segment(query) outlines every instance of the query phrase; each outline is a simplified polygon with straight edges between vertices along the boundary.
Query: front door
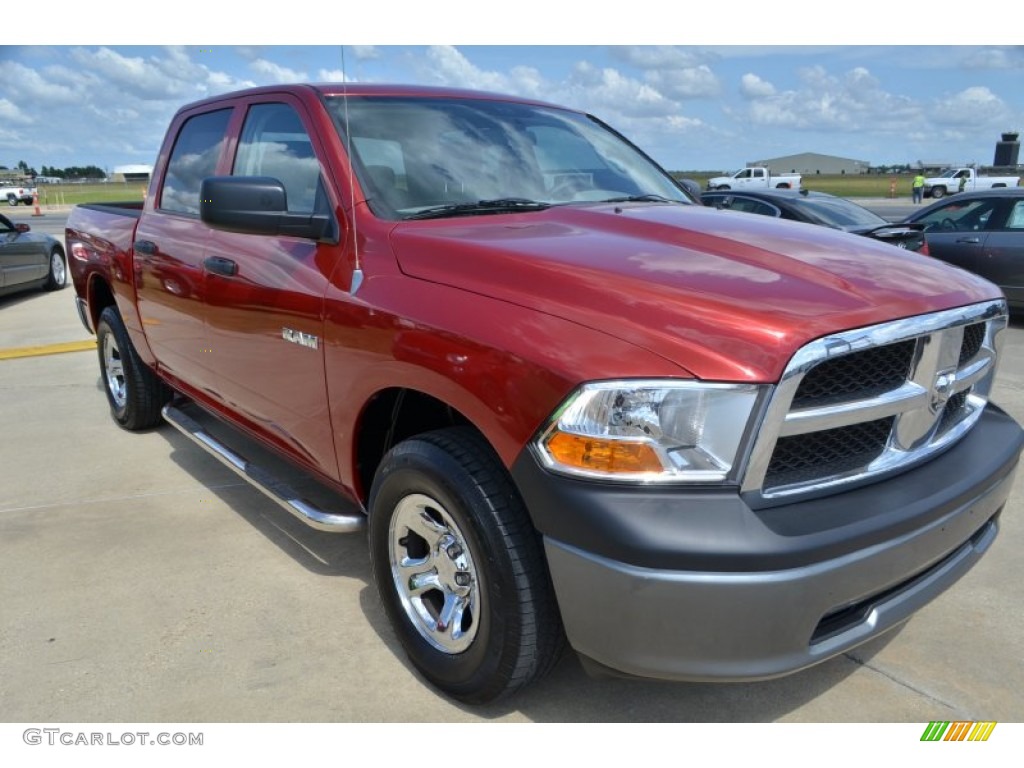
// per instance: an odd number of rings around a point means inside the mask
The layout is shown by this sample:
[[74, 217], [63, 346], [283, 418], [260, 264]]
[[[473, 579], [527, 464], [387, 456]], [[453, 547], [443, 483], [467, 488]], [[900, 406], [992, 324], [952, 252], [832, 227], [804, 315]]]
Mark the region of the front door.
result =
[[[211, 356], [216, 359], [216, 397], [251, 430], [325, 474], [338, 476], [326, 392], [323, 306], [329, 276], [336, 262], [336, 247], [293, 236], [275, 237], [212, 231], [205, 250], [207, 331]], [[232, 171], [234, 175], [274, 177], [285, 186], [289, 213], [329, 210], [318, 154], [321, 150], [304, 125], [298, 104], [282, 101], [250, 104], [246, 113]]]

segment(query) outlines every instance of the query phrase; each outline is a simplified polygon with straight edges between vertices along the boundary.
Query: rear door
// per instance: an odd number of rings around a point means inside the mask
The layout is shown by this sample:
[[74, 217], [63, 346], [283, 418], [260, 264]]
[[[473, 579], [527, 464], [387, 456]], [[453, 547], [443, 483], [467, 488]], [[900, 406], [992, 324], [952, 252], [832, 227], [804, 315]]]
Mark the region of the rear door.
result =
[[[217, 366], [216, 396], [244, 426], [318, 470], [336, 478], [337, 466], [327, 400], [323, 340], [325, 292], [339, 252], [337, 247], [294, 236], [270, 236], [212, 231], [206, 248], [206, 316], [209, 345]], [[247, 104], [231, 173], [240, 176], [268, 176], [280, 180], [285, 187], [289, 213], [310, 213], [332, 211], [322, 173], [324, 148], [311, 128], [302, 103], [283, 93]]]
[[234, 109], [229, 106], [187, 116], [171, 128], [177, 131], [153, 209], [145, 211], [140, 219], [133, 248], [138, 308], [145, 335], [161, 369], [175, 379], [179, 386], [209, 395], [213, 381], [212, 368], [216, 366], [205, 331], [204, 314], [205, 289], [204, 254], [210, 231], [199, 219], [200, 184], [204, 177], [213, 175], [225, 167], [228, 130]]

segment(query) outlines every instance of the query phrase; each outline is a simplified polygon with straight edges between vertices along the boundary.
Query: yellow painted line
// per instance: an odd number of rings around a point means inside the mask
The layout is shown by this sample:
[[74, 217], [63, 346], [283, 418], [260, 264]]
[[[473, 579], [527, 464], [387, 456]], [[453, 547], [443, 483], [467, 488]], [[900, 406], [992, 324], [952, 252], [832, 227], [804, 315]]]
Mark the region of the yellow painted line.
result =
[[87, 340], [46, 345], [32, 346], [16, 348], [0, 349], [0, 360], [50, 355], [91, 350], [96, 350], [96, 340]]

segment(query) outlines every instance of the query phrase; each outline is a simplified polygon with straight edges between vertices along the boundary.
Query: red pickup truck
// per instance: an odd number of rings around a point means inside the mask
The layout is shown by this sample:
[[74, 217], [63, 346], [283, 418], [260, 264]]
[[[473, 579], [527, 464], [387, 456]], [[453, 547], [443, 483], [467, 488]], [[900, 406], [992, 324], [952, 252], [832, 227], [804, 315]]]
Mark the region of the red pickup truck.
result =
[[[637, 147], [590, 115], [529, 100], [455, 90], [351, 84], [267, 87], [221, 96], [182, 108], [170, 124], [144, 205], [79, 205], [65, 232], [81, 319], [98, 337], [100, 371], [113, 417], [124, 429], [146, 429], [165, 419], [311, 525], [333, 532], [367, 531], [374, 577], [393, 628], [414, 665], [446, 694], [467, 702], [486, 702], [522, 687], [551, 668], [567, 641], [592, 670], [675, 680], [750, 680], [786, 674], [834, 656], [899, 624], [961, 577], [993, 543], [1022, 447], [1022, 429], [989, 400], [1008, 311], [997, 287], [930, 259], [850, 234], [701, 206]], [[296, 471], [272, 473], [231, 445], [231, 434], [247, 435], [290, 461]], [[313, 505], [291, 489], [305, 475], [334, 489], [336, 505]], [[202, 425], [210, 413], [232, 427], [225, 439]]]

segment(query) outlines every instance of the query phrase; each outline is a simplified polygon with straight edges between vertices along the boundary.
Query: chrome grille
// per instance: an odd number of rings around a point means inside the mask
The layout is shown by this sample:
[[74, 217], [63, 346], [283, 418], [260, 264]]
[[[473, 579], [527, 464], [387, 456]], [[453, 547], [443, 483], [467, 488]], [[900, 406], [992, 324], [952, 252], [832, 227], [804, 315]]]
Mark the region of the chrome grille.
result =
[[805, 375], [794, 397], [793, 407], [813, 407], [841, 401], [852, 396], [863, 397], [881, 394], [899, 386], [906, 380], [916, 345], [916, 341], [910, 340], [880, 348], [867, 350], [824, 361]]
[[994, 375], [1002, 333], [1007, 323], [1005, 302], [996, 301], [844, 332], [811, 342], [795, 354], [768, 404], [762, 428], [751, 452], [742, 486], [754, 504], [758, 495], [765, 504], [795, 496], [826, 493], [912, 466], [956, 441], [974, 425], [987, 402]]
[[766, 474], [765, 485], [771, 487], [790, 485], [814, 480], [824, 475], [838, 475], [856, 469], [869, 463], [884, 451], [891, 433], [894, 419], [889, 418], [801, 435], [779, 438]]

